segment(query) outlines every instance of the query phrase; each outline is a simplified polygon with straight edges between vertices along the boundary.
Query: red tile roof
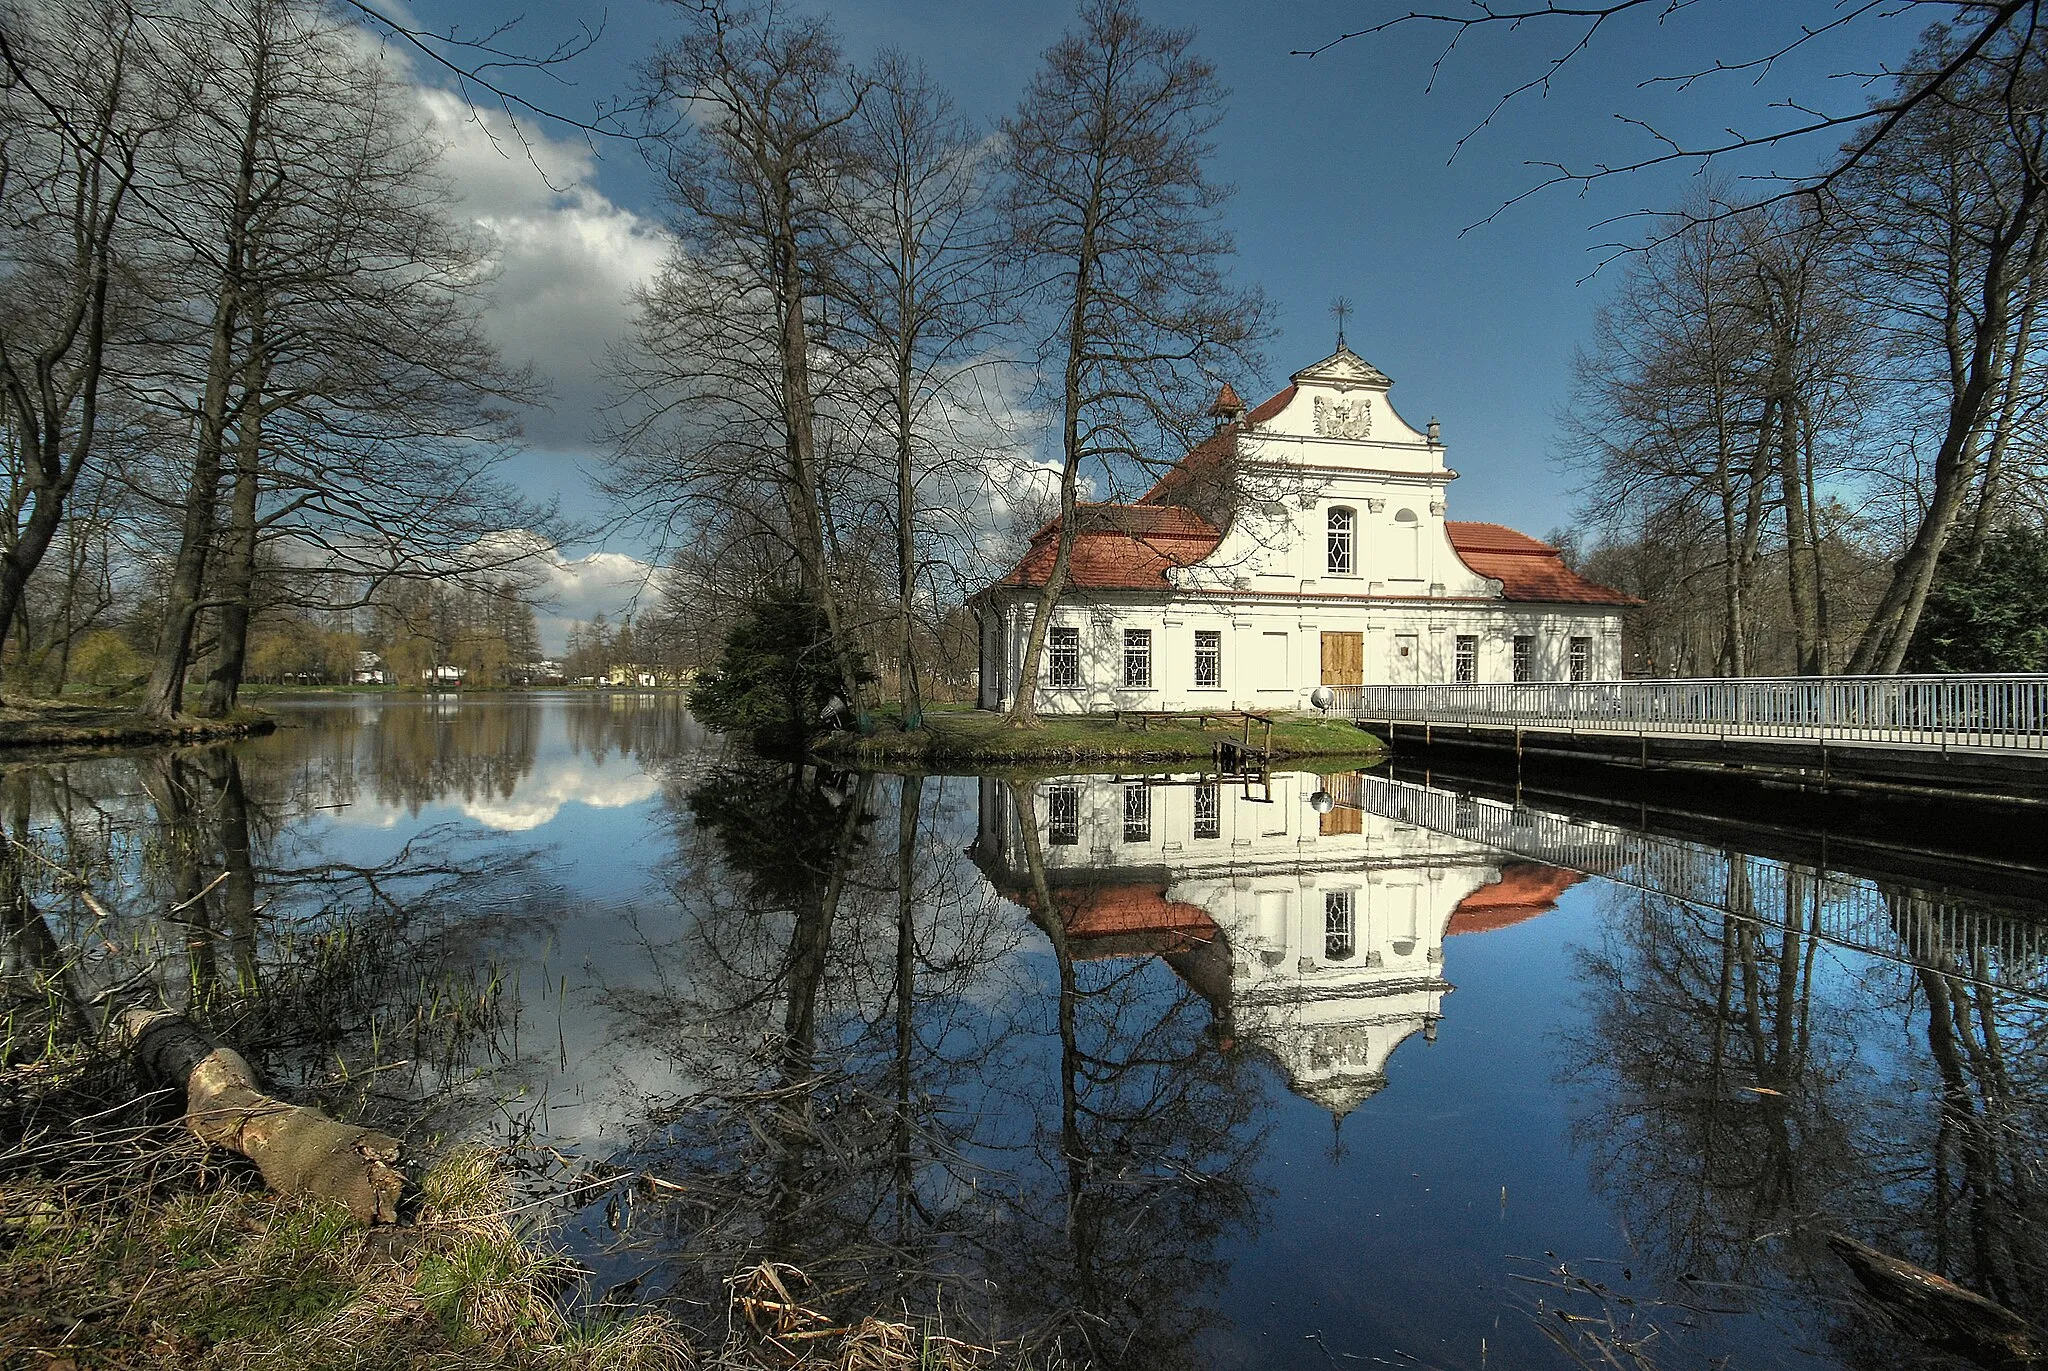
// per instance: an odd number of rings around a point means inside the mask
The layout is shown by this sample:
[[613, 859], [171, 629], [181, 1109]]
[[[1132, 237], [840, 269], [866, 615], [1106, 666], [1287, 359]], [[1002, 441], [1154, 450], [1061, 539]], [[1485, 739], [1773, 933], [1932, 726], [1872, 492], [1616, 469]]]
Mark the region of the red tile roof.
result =
[[1536, 863], [1516, 862], [1502, 867], [1500, 879], [1467, 895], [1454, 910], [1445, 929], [1445, 936], [1493, 931], [1542, 915], [1554, 908], [1559, 895], [1584, 878], [1578, 873]]
[[[1221, 930], [1206, 910], [1196, 904], [1168, 899], [1163, 886], [1129, 883], [1054, 886], [1051, 892], [1065, 935], [1076, 942], [1075, 955], [1082, 960], [1183, 953], [1221, 940]], [[1032, 892], [1022, 889], [1011, 896], [1037, 914], [1037, 902]]]
[[1498, 524], [1449, 521], [1444, 525], [1456, 555], [1476, 574], [1501, 581], [1506, 600], [1532, 602], [1626, 605], [1638, 603], [1633, 597], [1585, 579], [1566, 567], [1557, 548]]
[[1264, 422], [1278, 415], [1297, 394], [1297, 386], [1290, 385], [1252, 410], [1247, 417], [1247, 424], [1254, 425]]
[[[1068, 585], [1082, 590], [1170, 590], [1167, 570], [1200, 563], [1214, 551], [1221, 538], [1220, 531], [1192, 511], [1171, 505], [1090, 505], [1078, 507], [1078, 526], [1068, 568]], [[1038, 531], [1021, 561], [997, 584], [1012, 587], [1041, 587], [1050, 573], [1057, 551], [1057, 520]]]

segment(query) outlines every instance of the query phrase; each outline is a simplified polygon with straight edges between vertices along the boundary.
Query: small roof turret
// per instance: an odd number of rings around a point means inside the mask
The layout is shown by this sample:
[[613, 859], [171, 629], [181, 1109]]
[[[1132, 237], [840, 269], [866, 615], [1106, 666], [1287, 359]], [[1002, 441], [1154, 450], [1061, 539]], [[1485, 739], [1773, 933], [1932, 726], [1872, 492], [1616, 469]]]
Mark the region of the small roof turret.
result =
[[1218, 420], [1219, 425], [1235, 422], [1244, 414], [1246, 408], [1230, 384], [1226, 381], [1222, 386], [1217, 398], [1207, 410], [1208, 415]]

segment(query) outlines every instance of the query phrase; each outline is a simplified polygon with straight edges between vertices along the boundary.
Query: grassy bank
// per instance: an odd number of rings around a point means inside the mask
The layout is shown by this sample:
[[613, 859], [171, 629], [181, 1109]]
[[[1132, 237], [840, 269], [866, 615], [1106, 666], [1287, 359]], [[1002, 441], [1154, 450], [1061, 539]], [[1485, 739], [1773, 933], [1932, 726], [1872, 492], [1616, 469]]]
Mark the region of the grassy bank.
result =
[[[833, 734], [819, 740], [813, 749], [821, 755], [853, 761], [903, 764], [1001, 766], [1036, 763], [1209, 761], [1219, 741], [1243, 737], [1241, 724], [1212, 717], [1206, 722], [1194, 715], [1152, 716], [1126, 715], [1048, 716], [1027, 727], [1012, 727], [1002, 714], [959, 706], [937, 706], [926, 710], [923, 729], [905, 733], [895, 712], [884, 714], [872, 735]], [[1301, 714], [1275, 714], [1271, 738], [1274, 761], [1319, 758], [1371, 759], [1383, 751], [1379, 741], [1348, 721]], [[1264, 728], [1255, 722], [1250, 733], [1254, 743], [1264, 742]]]
[[0, 1367], [60, 1371], [118, 1367], [150, 1371], [310, 1371], [314, 1368], [434, 1368], [438, 1371], [515, 1367], [544, 1371], [766, 1371], [943, 1371], [1016, 1362], [909, 1321], [877, 1317], [839, 1325], [806, 1305], [810, 1290], [793, 1267], [767, 1265], [745, 1269], [726, 1282], [733, 1308], [693, 1326], [655, 1308], [612, 1302], [587, 1287], [578, 1266], [530, 1229], [535, 1206], [511, 1201], [498, 1155], [482, 1149], [454, 1151], [425, 1173], [407, 1223], [366, 1229], [323, 1201], [281, 1199], [204, 1155], [187, 1139], [135, 1146], [108, 1186], [0, 1185]]
[[144, 719], [129, 703], [17, 699], [0, 703], [0, 752], [73, 750], [151, 745], [244, 736], [269, 732], [276, 727], [276, 720], [261, 711], [241, 709], [220, 720], [182, 717], [168, 721]]

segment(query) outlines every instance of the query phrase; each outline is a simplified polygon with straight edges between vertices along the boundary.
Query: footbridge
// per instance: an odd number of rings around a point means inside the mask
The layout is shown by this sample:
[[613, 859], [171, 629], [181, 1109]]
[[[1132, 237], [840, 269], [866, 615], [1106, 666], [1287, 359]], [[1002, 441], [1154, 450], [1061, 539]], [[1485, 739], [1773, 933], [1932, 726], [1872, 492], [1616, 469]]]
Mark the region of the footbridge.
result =
[[2048, 675], [1923, 675], [1440, 685], [1326, 685], [1316, 696], [1326, 713], [1351, 718], [1401, 747], [1480, 749], [1643, 769], [1740, 771], [1825, 789], [1946, 793], [2014, 803], [2048, 804]]
[[2048, 920], [2002, 901], [1994, 906], [1963, 892], [1888, 880], [1821, 866], [1769, 858], [1366, 772], [1323, 777], [1332, 804], [1474, 841], [1509, 854], [1589, 874], [1648, 896], [1736, 918], [1792, 929], [1820, 941], [1990, 984], [2048, 1002]]

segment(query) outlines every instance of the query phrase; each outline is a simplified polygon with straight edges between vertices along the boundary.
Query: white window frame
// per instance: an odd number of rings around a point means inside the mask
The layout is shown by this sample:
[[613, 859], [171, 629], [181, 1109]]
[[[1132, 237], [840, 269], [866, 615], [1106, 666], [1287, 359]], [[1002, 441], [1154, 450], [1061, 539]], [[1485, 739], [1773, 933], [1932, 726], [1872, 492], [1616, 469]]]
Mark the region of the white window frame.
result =
[[1079, 627], [1055, 625], [1049, 629], [1047, 648], [1047, 685], [1055, 689], [1073, 689], [1082, 686], [1082, 676]]
[[1152, 631], [1148, 628], [1126, 628], [1123, 632], [1122, 682], [1125, 689], [1151, 689], [1153, 684]]
[[1048, 787], [1045, 793], [1046, 805], [1047, 840], [1049, 845], [1060, 846], [1078, 845], [1079, 840], [1079, 787], [1071, 784], [1056, 784]]
[[1192, 837], [1196, 839], [1220, 839], [1220, 789], [1216, 783], [1197, 784], [1193, 789], [1193, 806]]
[[1123, 798], [1123, 842], [1151, 842], [1152, 822], [1151, 789], [1145, 782], [1125, 783]]
[[1454, 684], [1472, 684], [1477, 682], [1478, 672], [1479, 639], [1477, 635], [1463, 634], [1456, 636], [1454, 642]]
[[1324, 961], [1343, 961], [1351, 959], [1356, 953], [1356, 891], [1350, 888], [1324, 891], [1325, 928], [1324, 933]]
[[1536, 681], [1536, 639], [1534, 634], [1516, 634], [1511, 639], [1512, 678], [1517, 684]]
[[1220, 630], [1194, 630], [1193, 683], [1196, 688], [1222, 688], [1222, 634]]
[[1356, 510], [1347, 506], [1337, 506], [1329, 509], [1326, 519], [1326, 575], [1355, 575], [1357, 566], [1358, 523]]
[[1570, 682], [1579, 683], [1591, 680], [1592, 640], [1590, 636], [1574, 635], [1568, 640], [1568, 669], [1567, 678]]

